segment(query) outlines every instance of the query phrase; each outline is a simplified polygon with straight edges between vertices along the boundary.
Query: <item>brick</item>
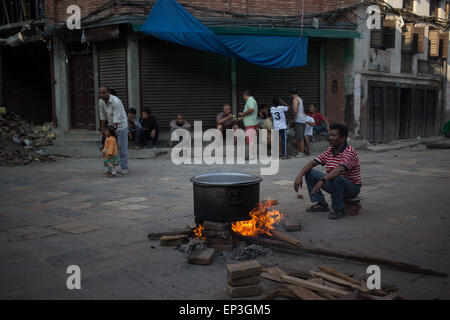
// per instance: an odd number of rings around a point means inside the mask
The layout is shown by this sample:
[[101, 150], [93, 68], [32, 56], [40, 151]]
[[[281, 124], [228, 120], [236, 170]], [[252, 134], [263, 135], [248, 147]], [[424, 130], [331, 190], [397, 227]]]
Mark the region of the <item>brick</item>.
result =
[[230, 223], [221, 223], [208, 221], [204, 221], [202, 224], [203, 228], [204, 226], [205, 231], [230, 231]]
[[283, 221], [283, 226], [286, 231], [301, 231], [302, 228], [300, 223], [293, 222], [292, 220], [285, 218]]
[[257, 285], [243, 286], [235, 287], [227, 285], [227, 289], [228, 293], [232, 298], [247, 297], [252, 297], [257, 296], [262, 294], [263, 290], [261, 285]]
[[216, 250], [213, 248], [203, 248], [203, 249], [192, 252], [188, 258], [188, 263], [193, 264], [205, 265], [209, 265], [212, 262], [216, 255]]
[[246, 286], [259, 284], [261, 280], [261, 277], [259, 276], [250, 276], [252, 277], [247, 277], [233, 280], [233, 279], [228, 278], [227, 282], [229, 286], [237, 287], [238, 286]]
[[259, 276], [263, 269], [262, 265], [256, 260], [253, 260], [244, 262], [240, 263], [234, 264], [229, 264], [226, 266], [228, 273], [229, 278], [233, 280], [252, 276]]

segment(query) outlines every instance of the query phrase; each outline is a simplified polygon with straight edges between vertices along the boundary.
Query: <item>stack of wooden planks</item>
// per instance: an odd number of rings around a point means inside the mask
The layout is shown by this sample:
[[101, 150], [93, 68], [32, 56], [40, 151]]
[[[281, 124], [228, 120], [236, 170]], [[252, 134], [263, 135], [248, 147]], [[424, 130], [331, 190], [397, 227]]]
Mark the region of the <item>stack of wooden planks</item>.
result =
[[375, 289], [371, 290], [367, 288], [366, 283], [363, 279], [358, 279], [337, 271], [329, 267], [323, 266], [317, 266], [318, 270], [313, 270], [309, 272], [304, 272], [288, 273], [277, 267], [268, 267], [263, 270], [261, 277], [283, 284], [283, 288], [278, 288], [261, 298], [263, 300], [270, 300], [281, 296], [289, 299], [312, 300], [389, 300], [404, 299], [396, 294], [397, 288], [395, 285], [382, 285], [380, 289]]

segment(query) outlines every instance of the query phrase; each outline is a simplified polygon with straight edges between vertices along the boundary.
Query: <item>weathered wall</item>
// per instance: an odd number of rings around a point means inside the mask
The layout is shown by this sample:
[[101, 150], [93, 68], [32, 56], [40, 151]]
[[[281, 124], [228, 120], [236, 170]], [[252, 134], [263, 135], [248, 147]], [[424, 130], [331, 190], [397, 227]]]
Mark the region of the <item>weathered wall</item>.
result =
[[[327, 54], [326, 63], [326, 115], [330, 123], [344, 123], [344, 76], [343, 55], [345, 43], [342, 39], [328, 39], [326, 46], [326, 56]], [[335, 81], [337, 90], [333, 90], [333, 82]]]
[[[181, 3], [223, 11], [230, 11], [245, 14], [285, 15], [296, 15], [301, 13], [302, 7], [302, 2], [297, 0], [285, 0], [281, 1], [277, 0], [205, 0], [201, 1], [189, 0], [178, 1]], [[65, 0], [46, 0], [46, 16], [53, 17], [63, 22], [67, 17], [66, 10], [69, 5], [76, 4], [81, 8], [82, 17], [95, 10], [108, 1], [104, 0], [89, 0], [81, 1]], [[312, 13], [333, 10], [337, 8], [350, 6], [360, 1], [355, 0], [305, 0], [304, 9], [304, 13]], [[124, 13], [128, 12], [143, 13], [143, 8], [118, 8], [105, 11], [99, 16], [114, 13]], [[211, 16], [211, 13], [190, 10], [197, 16]], [[144, 0], [139, 1], [144, 2]]]

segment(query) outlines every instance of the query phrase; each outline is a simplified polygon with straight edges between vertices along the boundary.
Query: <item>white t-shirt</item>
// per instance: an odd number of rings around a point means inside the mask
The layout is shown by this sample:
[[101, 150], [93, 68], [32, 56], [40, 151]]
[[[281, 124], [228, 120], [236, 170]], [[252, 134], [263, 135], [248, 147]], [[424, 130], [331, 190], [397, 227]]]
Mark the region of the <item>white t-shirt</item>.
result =
[[[315, 127], [308, 124], [306, 124], [304, 135], [307, 136], [312, 136], [313, 134], [313, 128]], [[314, 118], [310, 116], [305, 116], [305, 122], [310, 122], [314, 123]]]
[[306, 116], [304, 112], [304, 109], [302, 99], [299, 97], [296, 98], [299, 100], [299, 104], [295, 120], [295, 122], [300, 123], [305, 123], [306, 119], [305, 121]]
[[274, 129], [277, 130], [285, 129], [287, 128], [286, 124], [286, 120], [285, 113], [286, 112], [288, 111], [288, 107], [284, 106], [274, 106], [270, 108], [271, 115], [272, 113]]
[[128, 118], [123, 105], [120, 99], [114, 95], [110, 94], [109, 99], [107, 105], [103, 99], [99, 99], [99, 108], [100, 120], [107, 120], [107, 124], [111, 126], [115, 123], [118, 123], [117, 130], [123, 130], [128, 128]]

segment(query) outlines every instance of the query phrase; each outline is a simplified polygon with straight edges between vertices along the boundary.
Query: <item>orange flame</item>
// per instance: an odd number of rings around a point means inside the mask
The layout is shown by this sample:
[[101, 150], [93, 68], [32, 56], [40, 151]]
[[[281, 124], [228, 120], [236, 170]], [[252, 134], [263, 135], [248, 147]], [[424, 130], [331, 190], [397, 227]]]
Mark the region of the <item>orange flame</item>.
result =
[[203, 232], [204, 228], [200, 223], [199, 226], [195, 229], [193, 231], [196, 238], [203, 239], [207, 239], [205, 238], [207, 237], [203, 236]]
[[270, 231], [274, 229], [274, 225], [280, 222], [282, 215], [279, 211], [272, 208], [273, 204], [277, 203], [273, 200], [268, 200], [259, 204], [250, 212], [251, 220], [245, 221], [240, 221], [232, 223], [232, 230], [244, 236], [256, 236], [259, 234], [266, 234], [270, 236], [272, 235]]

